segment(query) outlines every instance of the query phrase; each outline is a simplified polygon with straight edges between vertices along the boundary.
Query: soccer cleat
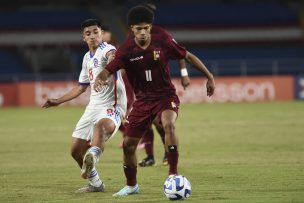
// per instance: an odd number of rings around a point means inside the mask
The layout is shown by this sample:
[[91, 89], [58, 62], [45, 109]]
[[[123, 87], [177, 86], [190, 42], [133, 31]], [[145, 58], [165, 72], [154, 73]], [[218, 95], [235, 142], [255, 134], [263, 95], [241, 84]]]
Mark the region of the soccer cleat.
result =
[[114, 194], [113, 193], [113, 197], [120, 197], [130, 195], [139, 193], [139, 187], [137, 183], [135, 186], [126, 186], [123, 188], [118, 192]]
[[84, 157], [83, 161], [83, 165], [81, 171], [81, 177], [85, 179], [87, 179], [90, 175], [93, 169], [95, 164], [94, 161], [94, 155], [91, 153], [87, 152]]
[[165, 152], [163, 159], [163, 165], [168, 165], [168, 158]]
[[146, 167], [155, 165], [155, 161], [154, 158], [151, 158], [147, 157], [145, 158], [137, 164], [141, 167]]
[[104, 192], [105, 186], [103, 182], [101, 185], [102, 186], [96, 187], [89, 184], [88, 185], [81, 188], [75, 191], [77, 193], [83, 193], [98, 192]]

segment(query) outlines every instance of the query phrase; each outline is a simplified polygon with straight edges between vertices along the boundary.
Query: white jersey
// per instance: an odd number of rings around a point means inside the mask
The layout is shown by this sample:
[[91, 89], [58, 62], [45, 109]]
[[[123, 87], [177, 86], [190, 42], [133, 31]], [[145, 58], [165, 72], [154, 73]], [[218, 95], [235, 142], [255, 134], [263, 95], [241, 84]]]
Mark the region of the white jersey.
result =
[[114, 46], [107, 43], [103, 41], [93, 56], [89, 51], [84, 56], [83, 60], [82, 69], [79, 78], [79, 85], [91, 85], [91, 90], [90, 101], [87, 108], [94, 109], [98, 109], [102, 108], [109, 107], [119, 108], [123, 115], [125, 115], [127, 106], [127, 100], [125, 86], [120, 71], [118, 71], [112, 75], [108, 78], [108, 86], [105, 86], [102, 91], [96, 92], [93, 87], [96, 78], [99, 73], [104, 69], [108, 62], [106, 55], [110, 50], [117, 50]]

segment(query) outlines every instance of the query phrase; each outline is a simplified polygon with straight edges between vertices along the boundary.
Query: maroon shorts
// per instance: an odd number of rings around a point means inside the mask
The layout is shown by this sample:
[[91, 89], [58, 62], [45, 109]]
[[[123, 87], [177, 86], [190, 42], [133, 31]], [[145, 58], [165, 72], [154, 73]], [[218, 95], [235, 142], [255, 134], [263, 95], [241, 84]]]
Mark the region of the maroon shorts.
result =
[[172, 110], [176, 112], [178, 114], [179, 105], [180, 103], [178, 98], [175, 94], [174, 96], [172, 96], [155, 101], [150, 101], [136, 100], [133, 104], [132, 109], [127, 118], [126, 123], [125, 135], [130, 137], [134, 137], [141, 138], [151, 126], [154, 119], [158, 116], [160, 120], [161, 113], [165, 110]]

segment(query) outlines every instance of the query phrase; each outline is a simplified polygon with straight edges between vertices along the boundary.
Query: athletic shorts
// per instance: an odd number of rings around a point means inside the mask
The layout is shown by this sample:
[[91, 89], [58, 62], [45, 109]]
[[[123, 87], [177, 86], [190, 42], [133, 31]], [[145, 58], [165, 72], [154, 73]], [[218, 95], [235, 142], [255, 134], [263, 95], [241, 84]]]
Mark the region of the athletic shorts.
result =
[[132, 109], [128, 116], [126, 120], [126, 124], [125, 135], [130, 137], [134, 137], [141, 138], [151, 126], [153, 121], [157, 116], [160, 120], [162, 112], [166, 110], [172, 110], [176, 112], [178, 114], [179, 105], [180, 103], [178, 98], [177, 95], [165, 98], [161, 98], [160, 100], [154, 101], [150, 101], [136, 100], [133, 104]]
[[116, 108], [112, 107], [107, 107], [109, 108], [96, 109], [86, 108], [85, 112], [84, 113], [78, 122], [76, 126], [72, 135], [72, 137], [73, 137], [89, 141], [92, 141], [94, 128], [96, 123], [100, 120], [106, 118], [110, 119], [114, 122], [115, 126], [115, 130], [114, 131], [110, 137], [111, 137], [116, 133], [119, 128], [121, 124], [121, 117], [122, 115], [120, 110]]

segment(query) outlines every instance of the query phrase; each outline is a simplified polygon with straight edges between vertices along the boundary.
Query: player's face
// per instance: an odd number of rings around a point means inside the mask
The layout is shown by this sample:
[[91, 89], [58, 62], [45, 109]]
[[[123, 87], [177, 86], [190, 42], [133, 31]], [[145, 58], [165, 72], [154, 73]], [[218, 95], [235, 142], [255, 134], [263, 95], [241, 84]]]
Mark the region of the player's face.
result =
[[105, 31], [102, 38], [104, 42], [105, 41], [106, 42], [110, 42], [111, 40], [111, 32]]
[[131, 29], [136, 39], [140, 42], [145, 42], [149, 39], [152, 26], [151, 24], [143, 23], [135, 25], [133, 25], [131, 27]]
[[100, 43], [102, 38], [102, 34], [103, 32], [98, 26], [94, 25], [92, 26], [91, 26], [84, 28], [83, 33], [83, 40], [89, 45], [87, 46], [98, 47]]

